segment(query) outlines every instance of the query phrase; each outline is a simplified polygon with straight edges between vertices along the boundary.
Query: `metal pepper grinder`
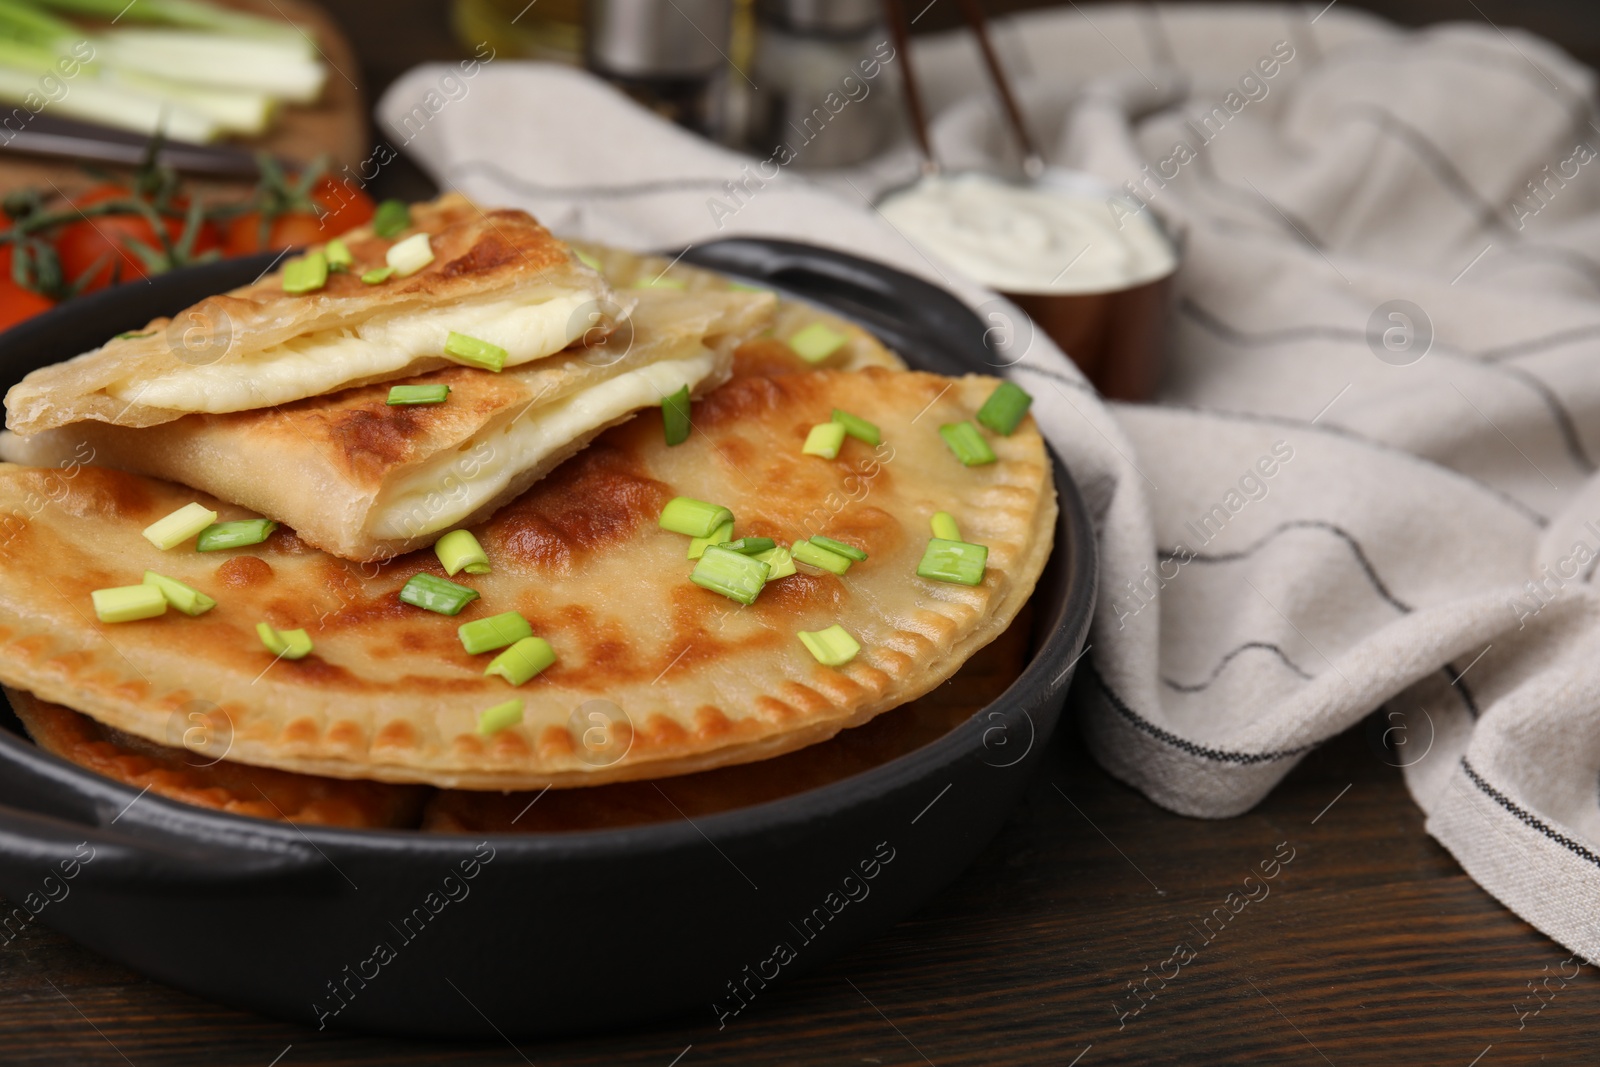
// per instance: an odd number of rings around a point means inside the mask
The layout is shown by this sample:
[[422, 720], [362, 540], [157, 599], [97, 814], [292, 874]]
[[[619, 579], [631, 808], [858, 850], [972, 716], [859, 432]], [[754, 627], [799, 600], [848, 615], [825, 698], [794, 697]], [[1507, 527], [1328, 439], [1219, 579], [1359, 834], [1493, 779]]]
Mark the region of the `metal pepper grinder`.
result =
[[757, 0], [757, 39], [752, 77], [757, 89], [753, 92], [748, 147], [762, 153], [781, 143], [792, 149], [796, 167], [831, 167], [857, 162], [880, 152], [898, 131], [899, 111], [894, 99], [898, 75], [885, 71], [897, 56], [885, 28], [881, 5], [871, 0]]
[[590, 0], [587, 7], [585, 60], [589, 68], [661, 116], [711, 138], [721, 138], [726, 122], [725, 98], [729, 64], [728, 51], [732, 20], [732, 0]]

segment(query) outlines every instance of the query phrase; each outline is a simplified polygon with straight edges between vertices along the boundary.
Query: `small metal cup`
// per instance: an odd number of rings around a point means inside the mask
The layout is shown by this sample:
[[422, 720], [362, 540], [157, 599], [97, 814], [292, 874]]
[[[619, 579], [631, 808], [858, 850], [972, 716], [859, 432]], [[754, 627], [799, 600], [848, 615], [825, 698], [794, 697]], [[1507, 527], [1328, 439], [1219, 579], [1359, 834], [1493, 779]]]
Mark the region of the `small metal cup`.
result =
[[[1172, 247], [1174, 267], [1163, 276], [1129, 287], [1079, 293], [1001, 292], [1018, 305], [1061, 347], [1105, 397], [1116, 400], [1143, 401], [1153, 397], [1159, 385], [1167, 333], [1176, 290], [1175, 276], [1182, 257], [1182, 242], [1165, 220], [1146, 207], [1151, 219]], [[1120, 192], [1091, 175], [1052, 168], [1040, 181], [1080, 193], [1088, 191], [1127, 203]]]

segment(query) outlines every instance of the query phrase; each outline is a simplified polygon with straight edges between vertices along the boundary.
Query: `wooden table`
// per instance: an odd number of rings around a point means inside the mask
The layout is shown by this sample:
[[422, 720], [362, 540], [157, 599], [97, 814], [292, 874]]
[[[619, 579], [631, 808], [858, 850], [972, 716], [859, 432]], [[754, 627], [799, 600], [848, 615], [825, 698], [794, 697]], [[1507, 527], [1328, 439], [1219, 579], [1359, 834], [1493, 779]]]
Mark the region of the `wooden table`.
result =
[[[710, 1017], [586, 1039], [463, 1046], [402, 1042], [316, 1032], [217, 1007], [142, 978], [37, 925], [0, 953], [0, 1063], [266, 1066], [323, 1064], [642, 1065], [1023, 1065], [1200, 1064], [1473, 1065], [1595, 1062], [1600, 1053], [1600, 983], [1588, 967], [1575, 977], [1566, 953], [1480, 891], [1426, 834], [1396, 770], [1380, 760], [1357, 729], [1315, 752], [1253, 813], [1231, 820], [1205, 823], [1165, 813], [1090, 763], [1076, 735], [1061, 738], [1026, 798], [976, 865], [910, 921], [761, 1001], [720, 1033]], [[1291, 853], [1271, 881], [1244, 881], [1261, 863]], [[1141, 1010], [1127, 985], [1160, 972]], [[1238, 913], [1201, 927], [1233, 891]], [[1185, 965], [1169, 962], [1179, 941], [1198, 951]], [[1528, 988], [1548, 978], [1542, 1002]]]
[[[580, 1040], [463, 1046], [398, 1042], [306, 1030], [219, 1007], [146, 980], [37, 925], [0, 951], [0, 1064], [267, 1066], [320, 1064], [731, 1065], [831, 1064], [1101, 1067], [1110, 1064], [1437, 1064], [1485, 1067], [1541, 1062], [1595, 1063], [1600, 1057], [1600, 984], [1589, 967], [1575, 977], [1566, 953], [1480, 891], [1428, 837], [1399, 777], [1355, 730], [1315, 752], [1254, 813], [1224, 822], [1197, 822], [1164, 812], [1098, 770], [1069, 730], [1004, 830], [972, 869], [911, 921], [767, 998], [720, 1032], [709, 1018]], [[453, 56], [442, 2], [338, 0], [328, 6], [357, 46], [372, 98], [394, 75], [418, 60]], [[379, 179], [378, 195], [426, 196], [425, 178], [401, 164]], [[1293, 859], [1245, 906], [1246, 875], [1292, 849]], [[1232, 892], [1238, 913], [1201, 927]], [[1181, 941], [1198, 952], [1174, 974], [1173, 949]], [[1128, 983], [1139, 981], [1156, 994], [1140, 1010]]]

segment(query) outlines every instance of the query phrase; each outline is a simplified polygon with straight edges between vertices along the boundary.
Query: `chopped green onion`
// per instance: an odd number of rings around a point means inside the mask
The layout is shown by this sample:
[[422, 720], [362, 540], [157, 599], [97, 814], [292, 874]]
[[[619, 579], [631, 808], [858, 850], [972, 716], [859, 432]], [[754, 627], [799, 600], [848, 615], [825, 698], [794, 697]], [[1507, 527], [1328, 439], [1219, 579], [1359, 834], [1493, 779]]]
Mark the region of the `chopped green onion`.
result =
[[302, 629], [279, 631], [265, 622], [257, 623], [256, 631], [264, 646], [278, 658], [294, 660], [299, 660], [310, 654], [313, 649], [313, 644], [306, 630]]
[[395, 268], [391, 266], [387, 266], [367, 270], [361, 276], [361, 280], [364, 284], [371, 285], [379, 284], [385, 281], [395, 273]]
[[838, 332], [821, 322], [815, 322], [789, 337], [788, 343], [792, 350], [808, 363], [814, 364], [822, 362], [843, 346], [849, 339], [847, 335]]
[[982, 465], [995, 462], [997, 457], [974, 424], [969, 421], [958, 422], [940, 426], [940, 434], [948, 446], [964, 465], [971, 466]]
[[115, 623], [133, 621], [162, 615], [166, 612], [168, 601], [159, 589], [152, 585], [141, 585], [94, 590], [90, 594], [96, 614], [102, 623]]
[[386, 240], [396, 237], [412, 225], [411, 213], [406, 203], [396, 199], [387, 199], [380, 203], [375, 210], [372, 222], [372, 228], [375, 235]]
[[526, 637], [516, 642], [493, 659], [484, 672], [485, 676], [495, 675], [501, 677], [514, 686], [520, 686], [555, 663], [556, 659], [554, 651], [545, 639], [538, 637]]
[[196, 502], [192, 502], [143, 529], [143, 536], [159, 549], [166, 551], [197, 535], [217, 520], [217, 513]]
[[721, 525], [707, 537], [692, 539], [687, 552], [686, 559], [701, 559], [706, 546], [727, 544], [732, 537], [734, 525], [731, 520]]
[[803, 454], [819, 456], [826, 459], [835, 459], [842, 446], [846, 431], [842, 424], [835, 422], [816, 424], [810, 430], [802, 450]]
[[446, 533], [436, 541], [434, 547], [436, 554], [448, 575], [453, 576], [464, 569], [469, 574], [490, 574], [491, 567], [485, 551], [472, 533], [464, 528]]
[[325, 244], [324, 253], [330, 270], [344, 271], [350, 269], [355, 263], [352, 254], [343, 240], [339, 238], [334, 238]]
[[835, 408], [832, 413], [831, 421], [842, 425], [848, 435], [856, 438], [875, 448], [881, 442], [881, 432], [878, 426], [859, 417]]
[[116, 340], [140, 339], [154, 336], [155, 331], [142, 332], [128, 331], [129, 332], [120, 333], [115, 336]]
[[429, 236], [426, 232], [419, 232], [392, 245], [386, 252], [386, 263], [402, 278], [415, 274], [434, 261], [434, 257]]
[[768, 583], [797, 573], [790, 550], [783, 546], [777, 546], [766, 552], [757, 554], [754, 558], [769, 564]]
[[293, 294], [302, 294], [322, 289], [326, 284], [328, 276], [329, 262], [324, 252], [319, 249], [299, 258], [290, 260], [283, 268], [282, 287], [283, 292]]
[[508, 356], [507, 350], [501, 347], [466, 335], [451, 331], [448, 335], [443, 354], [461, 363], [498, 373], [502, 371]]
[[445, 402], [450, 392], [450, 386], [442, 384], [404, 385], [391, 387], [386, 402], [390, 406], [432, 405]]
[[264, 542], [279, 526], [276, 522], [265, 519], [253, 519], [212, 524], [200, 532], [196, 546], [198, 551], [205, 552], [249, 546]]
[[798, 637], [815, 659], [824, 666], [837, 667], [847, 664], [860, 652], [861, 647], [854, 637], [836, 623], [826, 629], [816, 632], [798, 631]]
[[772, 289], [736, 281], [731, 281], [729, 285], [729, 290], [764, 294], [774, 294]]
[[942, 582], [975, 586], [984, 580], [988, 550], [986, 546], [935, 537], [931, 539], [916, 572], [919, 577]]
[[475, 590], [450, 582], [422, 571], [414, 575], [399, 592], [399, 598], [402, 602], [444, 615], [453, 616], [459, 614], [466, 605], [479, 598], [480, 594]]
[[772, 539], [764, 537], [745, 537], [735, 541], [719, 542], [719, 547], [745, 555], [758, 556], [775, 548], [777, 543]]
[[466, 652], [474, 655], [507, 647], [519, 641], [533, 636], [531, 626], [521, 614], [513, 611], [469, 622], [458, 627], [458, 635]]
[[658, 276], [651, 279], [636, 281], [632, 287], [643, 289], [662, 289], [683, 290], [687, 287], [685, 282], [679, 279], [662, 276]]
[[753, 603], [763, 588], [769, 573], [768, 565], [753, 557], [740, 554], [714, 545], [706, 547], [690, 578], [693, 583], [746, 605]]
[[575, 253], [578, 259], [586, 266], [599, 273], [603, 273], [603, 266], [600, 260], [586, 251], [579, 249], [574, 249]]
[[846, 574], [853, 561], [847, 557], [809, 541], [795, 543], [789, 550], [794, 560], [812, 565], [838, 575]]
[[932, 516], [930, 524], [933, 537], [949, 541], [961, 541], [959, 527], [953, 516], [946, 512], [940, 511]]
[[686, 384], [679, 391], [662, 399], [661, 403], [664, 425], [665, 441], [668, 446], [675, 446], [684, 442], [690, 434], [690, 395], [689, 388]]
[[198, 616], [216, 606], [216, 600], [186, 584], [146, 569], [143, 578], [143, 584], [157, 588], [169, 604], [190, 617]]
[[521, 723], [524, 715], [524, 701], [520, 699], [512, 699], [484, 710], [479, 714], [476, 730], [479, 735], [487, 737]]
[[725, 507], [686, 497], [677, 497], [666, 505], [658, 520], [658, 525], [663, 529], [697, 538], [709, 537], [713, 532], [725, 523], [731, 523], [734, 517], [731, 511]]
[[856, 546], [821, 535], [815, 535], [809, 539], [811, 543], [857, 562], [865, 561], [868, 557], [866, 551]]
[[977, 421], [998, 434], [1011, 435], [1027, 413], [1032, 402], [1032, 396], [1010, 381], [1003, 381], [991, 394], [976, 414]]

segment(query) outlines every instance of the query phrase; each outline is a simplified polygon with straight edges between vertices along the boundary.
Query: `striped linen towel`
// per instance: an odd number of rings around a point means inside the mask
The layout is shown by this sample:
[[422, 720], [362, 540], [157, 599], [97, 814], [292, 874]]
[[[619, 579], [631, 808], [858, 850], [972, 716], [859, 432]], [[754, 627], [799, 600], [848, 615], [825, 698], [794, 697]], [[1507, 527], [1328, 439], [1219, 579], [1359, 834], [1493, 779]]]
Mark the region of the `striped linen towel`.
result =
[[[677, 247], [739, 233], [795, 237], [878, 258], [941, 283], [1009, 329], [1000, 365], [1036, 397], [1035, 414], [1083, 488], [1098, 523], [1103, 571], [1096, 618], [1077, 682], [1079, 720], [1095, 757], [1112, 773], [1176, 813], [1224, 818], [1254, 806], [1311, 747], [1369, 718], [1378, 756], [1401, 768], [1431, 832], [1490, 893], [1571, 950], [1600, 959], [1600, 598], [1592, 584], [1600, 544], [1600, 142], [1592, 74], [1545, 41], [1482, 23], [1408, 32], [1343, 8], [1099, 6], [1016, 17], [995, 27], [1001, 52], [1025, 76], [1028, 111], [1054, 162], [1096, 172], [1181, 229], [1186, 245], [1163, 395], [1155, 406], [1106, 405], [1055, 347], [1007, 304], [923, 256], [871, 209], [872, 196], [916, 171], [903, 145], [863, 167], [825, 175], [715, 148], [656, 119], [581, 72], [496, 58], [474, 69], [419, 67], [390, 89], [379, 110], [389, 146], [410, 152], [441, 181], [484, 202], [524, 205], [559, 232], [641, 248]], [[932, 91], [940, 153], [955, 164], [991, 162], [1011, 154], [970, 41], [955, 35], [918, 43], [919, 74]], [[872, 91], [899, 78], [891, 49]]]

